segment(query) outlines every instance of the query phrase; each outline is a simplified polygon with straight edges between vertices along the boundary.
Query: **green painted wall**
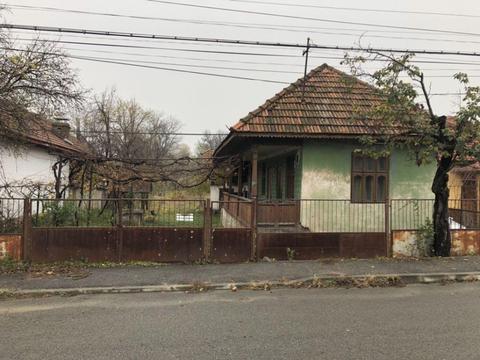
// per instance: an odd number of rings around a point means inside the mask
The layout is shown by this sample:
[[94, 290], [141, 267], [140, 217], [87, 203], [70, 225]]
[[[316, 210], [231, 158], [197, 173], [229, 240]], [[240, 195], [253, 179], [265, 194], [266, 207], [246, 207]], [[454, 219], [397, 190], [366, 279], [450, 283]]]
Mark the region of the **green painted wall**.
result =
[[[304, 143], [302, 158], [302, 170], [301, 197], [305, 199], [350, 199], [351, 154], [358, 147], [353, 143], [343, 143], [331, 141], [309, 141]], [[419, 167], [410, 159], [405, 151], [398, 150], [390, 157], [390, 198], [415, 198], [430, 199], [434, 197], [430, 189], [435, 169], [435, 163]]]
[[[342, 232], [347, 231], [359, 232], [366, 231], [385, 231], [385, 204], [350, 204], [351, 190], [351, 153], [359, 146], [354, 143], [319, 140], [317, 141], [306, 141], [303, 145], [301, 167], [302, 172], [301, 183], [301, 199], [336, 199], [345, 201], [308, 201], [302, 202], [301, 213], [301, 223], [312, 231]], [[405, 151], [398, 150], [390, 157], [389, 188], [389, 198], [406, 199], [433, 199], [433, 194], [430, 189], [435, 169], [435, 163], [419, 167], [410, 159]], [[398, 220], [400, 212], [390, 214]], [[425, 219], [423, 217], [416, 222], [423, 223]], [[410, 216], [410, 212], [402, 216]], [[407, 206], [414, 208], [415, 204]]]

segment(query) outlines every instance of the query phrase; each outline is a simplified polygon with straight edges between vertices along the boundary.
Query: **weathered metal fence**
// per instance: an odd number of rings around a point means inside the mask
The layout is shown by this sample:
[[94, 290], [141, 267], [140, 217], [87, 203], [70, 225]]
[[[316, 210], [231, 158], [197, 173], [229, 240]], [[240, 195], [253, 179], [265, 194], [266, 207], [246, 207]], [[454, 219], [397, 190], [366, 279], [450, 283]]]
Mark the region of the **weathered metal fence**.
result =
[[[220, 201], [201, 200], [139, 199], [64, 199], [60, 200], [44, 199], [0, 199], [0, 234], [12, 233], [21, 234], [23, 239], [21, 249], [23, 258], [38, 261], [84, 260], [93, 261], [121, 261], [138, 260], [164, 262], [193, 262], [198, 261], [239, 262], [269, 257], [276, 258], [313, 259], [326, 256], [355, 257], [385, 256], [391, 253], [392, 233], [401, 230], [415, 231], [430, 225], [433, 211], [433, 200], [403, 199], [390, 200], [386, 203], [359, 204], [346, 200], [322, 200], [312, 199], [288, 201], [284, 203], [269, 201], [260, 202], [225, 193]], [[462, 200], [450, 200], [450, 228], [462, 230], [478, 228], [480, 217], [475, 204]]]
[[212, 203], [208, 200], [133, 199], [124, 198], [120, 199], [59, 199], [39, 199], [27, 200], [28, 205], [24, 238], [25, 257], [36, 262], [71, 260], [106, 261], [127, 261], [132, 260], [166, 262], [191, 262], [209, 260], [221, 262], [237, 262], [250, 260], [252, 256], [252, 230], [251, 205], [243, 201], [236, 201]]
[[14, 198], [0, 198], [0, 234], [21, 234], [22, 230], [24, 205], [24, 199]]
[[[391, 204], [390, 216], [391, 222], [391, 230], [418, 230], [432, 225], [433, 219], [434, 199], [392, 199]], [[450, 199], [448, 204], [449, 210], [449, 222], [451, 230], [468, 229], [473, 230], [480, 229], [480, 220], [479, 201], [475, 199]]]
[[244, 262], [255, 258], [254, 248], [255, 236], [255, 210], [252, 200], [239, 197], [234, 195], [224, 194], [221, 201], [211, 202], [212, 216], [214, 220], [211, 227], [211, 256], [214, 261], [227, 263], [234, 262]]
[[297, 259], [311, 259], [323, 257], [363, 257], [386, 256], [388, 252], [387, 234], [388, 230], [388, 204], [357, 204], [347, 200], [302, 199], [280, 202], [268, 201], [258, 202], [258, 247], [257, 254], [258, 258], [269, 257], [280, 259], [292, 258]]

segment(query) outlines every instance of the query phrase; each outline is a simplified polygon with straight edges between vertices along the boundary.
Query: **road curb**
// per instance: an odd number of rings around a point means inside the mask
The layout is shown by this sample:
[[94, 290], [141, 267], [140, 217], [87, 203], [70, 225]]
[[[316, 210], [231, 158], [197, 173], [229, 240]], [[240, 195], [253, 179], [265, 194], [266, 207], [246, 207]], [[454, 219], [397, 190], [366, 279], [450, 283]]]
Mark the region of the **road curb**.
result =
[[441, 273], [381, 274], [317, 276], [288, 280], [219, 283], [166, 284], [158, 285], [130, 286], [98, 287], [44, 289], [0, 289], [0, 294], [4, 297], [35, 297], [59, 295], [67, 296], [101, 294], [153, 293], [158, 292], [200, 292], [226, 290], [230, 291], [245, 290], [265, 290], [285, 288], [340, 287], [379, 287], [398, 286], [412, 284], [444, 284], [452, 282], [469, 282], [480, 281], [480, 272], [464, 272], [460, 273]]

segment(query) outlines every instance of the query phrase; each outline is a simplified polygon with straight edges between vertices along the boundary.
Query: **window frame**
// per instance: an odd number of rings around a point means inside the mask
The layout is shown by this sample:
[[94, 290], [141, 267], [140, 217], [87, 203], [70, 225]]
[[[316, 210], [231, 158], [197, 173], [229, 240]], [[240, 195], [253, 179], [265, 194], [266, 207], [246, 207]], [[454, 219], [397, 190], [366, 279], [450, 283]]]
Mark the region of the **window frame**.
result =
[[[351, 190], [350, 199], [351, 203], [364, 204], [373, 203], [377, 204], [381, 203], [385, 203], [388, 198], [389, 192], [389, 181], [390, 161], [390, 157], [386, 156], [386, 157], [373, 158], [365, 155], [354, 152], [351, 153], [351, 169], [350, 176]], [[385, 177], [385, 190], [384, 199], [380, 200], [376, 200], [378, 195], [377, 188], [378, 182], [381, 177]], [[373, 177], [372, 196], [372, 200], [366, 200], [366, 181], [369, 176]], [[365, 159], [374, 159], [375, 168], [374, 171], [366, 170]], [[360, 196], [355, 196], [356, 194], [354, 190], [356, 177], [360, 177]], [[362, 158], [362, 163], [361, 170], [355, 169], [355, 161], [358, 157]], [[380, 170], [380, 159], [385, 159], [385, 170]]]

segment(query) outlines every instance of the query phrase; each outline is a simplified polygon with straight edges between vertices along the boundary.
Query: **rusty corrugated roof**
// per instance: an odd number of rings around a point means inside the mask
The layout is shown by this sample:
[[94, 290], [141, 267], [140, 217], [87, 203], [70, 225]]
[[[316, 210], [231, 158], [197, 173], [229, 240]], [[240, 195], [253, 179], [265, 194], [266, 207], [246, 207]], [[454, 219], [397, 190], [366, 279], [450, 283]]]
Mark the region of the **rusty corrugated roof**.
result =
[[374, 106], [381, 104], [383, 98], [374, 87], [352, 76], [338, 70], [324, 63], [323, 65], [313, 70], [306, 76], [305, 81], [301, 78], [286, 88], [235, 124], [231, 129], [232, 133], [248, 133], [264, 136], [268, 134], [275, 136], [289, 136], [296, 135], [302, 137], [325, 135], [330, 135], [334, 136], [343, 135], [355, 136], [381, 134], [385, 133], [385, 129], [379, 121], [368, 120], [361, 118], [359, 114], [368, 112]]

